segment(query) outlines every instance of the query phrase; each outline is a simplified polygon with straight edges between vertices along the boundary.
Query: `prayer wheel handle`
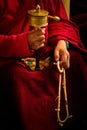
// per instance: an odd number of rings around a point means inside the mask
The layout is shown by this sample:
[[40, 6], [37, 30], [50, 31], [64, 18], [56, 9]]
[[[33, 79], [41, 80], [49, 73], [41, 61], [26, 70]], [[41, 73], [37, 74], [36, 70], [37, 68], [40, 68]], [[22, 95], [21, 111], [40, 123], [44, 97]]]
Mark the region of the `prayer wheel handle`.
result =
[[48, 18], [50, 18], [57, 21], [60, 21], [60, 17], [56, 16], [53, 16], [49, 15], [49, 12], [45, 10], [41, 10], [40, 7], [40, 5], [38, 5], [37, 4], [36, 9], [30, 10], [28, 10], [29, 20], [28, 22], [30, 25], [35, 27], [38, 28], [48, 25]]
[[60, 17], [56, 16], [54, 16], [48, 15], [48, 18], [50, 18], [56, 21], [60, 21]]

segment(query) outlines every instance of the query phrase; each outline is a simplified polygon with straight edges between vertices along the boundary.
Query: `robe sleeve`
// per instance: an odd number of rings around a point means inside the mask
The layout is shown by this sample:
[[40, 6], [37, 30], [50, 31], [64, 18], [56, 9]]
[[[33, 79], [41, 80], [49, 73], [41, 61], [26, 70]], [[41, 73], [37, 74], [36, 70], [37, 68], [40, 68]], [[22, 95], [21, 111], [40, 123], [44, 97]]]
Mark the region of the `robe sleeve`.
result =
[[21, 3], [24, 1], [21, 2], [17, 1], [14, 2], [9, 0], [9, 2], [7, 1], [8, 2], [1, 0], [0, 3], [0, 59], [3, 58], [7, 59], [12, 58], [18, 58], [30, 56], [32, 55], [32, 52], [30, 48], [29, 49], [28, 38], [28, 26], [26, 22], [27, 22], [26, 17], [27, 6], [25, 2], [24, 2], [25, 4]]
[[73, 22], [69, 20], [68, 19], [65, 9], [63, 5], [62, 0], [54, 0], [56, 1], [50, 0], [50, 4], [48, 1], [47, 10], [48, 10], [50, 15], [55, 16], [59, 16], [61, 20], [59, 21], [54, 21], [51, 19], [49, 19], [48, 34], [48, 42], [50, 45], [50, 46], [54, 47], [56, 45], [57, 41], [61, 39], [64, 40], [71, 42], [69, 43], [77, 47], [78, 48], [83, 48], [84, 50], [84, 47], [80, 38], [78, 26]]
[[34, 52], [31, 51], [31, 49], [29, 49], [27, 38], [27, 33], [28, 32], [16, 35], [9, 35], [11, 36], [4, 35], [0, 35], [0, 67], [2, 66], [3, 68], [3, 66], [13, 62], [18, 59], [25, 57], [31, 56]]
[[22, 33], [17, 35], [8, 35], [10, 36], [4, 35], [0, 35], [0, 58], [18, 58], [30, 56], [32, 54], [30, 49], [29, 48], [27, 38], [28, 40], [27, 36], [28, 32], [24, 32], [26, 33]]

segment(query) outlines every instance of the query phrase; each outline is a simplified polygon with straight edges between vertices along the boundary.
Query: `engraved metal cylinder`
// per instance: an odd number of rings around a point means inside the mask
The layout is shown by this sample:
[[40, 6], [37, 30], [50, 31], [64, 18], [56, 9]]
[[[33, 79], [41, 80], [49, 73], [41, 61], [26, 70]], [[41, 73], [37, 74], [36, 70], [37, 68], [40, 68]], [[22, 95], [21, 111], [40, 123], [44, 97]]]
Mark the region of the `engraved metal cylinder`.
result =
[[48, 23], [48, 11], [44, 10], [41, 10], [39, 5], [37, 5], [36, 9], [32, 10], [30, 10], [28, 11], [29, 17], [29, 21], [28, 21], [31, 26], [39, 27], [46, 26]]

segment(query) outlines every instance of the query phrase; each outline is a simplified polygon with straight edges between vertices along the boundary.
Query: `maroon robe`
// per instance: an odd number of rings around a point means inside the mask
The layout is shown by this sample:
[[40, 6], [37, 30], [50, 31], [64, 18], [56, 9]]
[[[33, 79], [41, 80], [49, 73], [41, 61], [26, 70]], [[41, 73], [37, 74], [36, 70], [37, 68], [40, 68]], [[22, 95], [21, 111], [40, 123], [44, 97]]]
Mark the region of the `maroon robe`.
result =
[[79, 27], [80, 32], [80, 36], [82, 40], [84, 45], [85, 45], [85, 46], [87, 50], [87, 0], [82, 0], [84, 1], [80, 0], [71, 0], [71, 20], [73, 20], [76, 24], [77, 22], [77, 24]]
[[[57, 96], [58, 82], [57, 75], [58, 75], [56, 66], [52, 64], [48, 67], [40, 71], [31, 71], [20, 62], [20, 58], [33, 56], [36, 53], [31, 51], [28, 45], [27, 36], [30, 28], [28, 22], [27, 11], [31, 9], [35, 9], [36, 5], [36, 0], [21, 0], [23, 1], [15, 0], [16, 1], [6, 0], [7, 1], [0, 0], [0, 84], [1, 90], [2, 108], [1, 112], [2, 114], [1, 118], [5, 125], [3, 125], [3, 130], [7, 129], [18, 129], [22, 130], [23, 126], [25, 130], [57, 130], [59, 127], [57, 120], [57, 114], [55, 110], [57, 107], [57, 101], [55, 100]], [[86, 74], [87, 70], [87, 63], [85, 59], [87, 58], [87, 52], [84, 47], [80, 39], [79, 34], [78, 27], [71, 21], [67, 21], [67, 16], [61, 0], [39, 0], [39, 3], [42, 9], [48, 10], [50, 15], [58, 15], [61, 19], [60, 23], [50, 19], [49, 18], [48, 30], [46, 34], [47, 40], [46, 44], [41, 53], [39, 58], [44, 58], [52, 54], [54, 47], [58, 40], [62, 39], [66, 40], [70, 42], [70, 49], [69, 49], [71, 57], [71, 66], [69, 70], [67, 70], [67, 75], [68, 97], [70, 109], [70, 113], [74, 115], [71, 120], [75, 119], [81, 115], [82, 117], [85, 112], [85, 97], [87, 90], [86, 91], [87, 82], [87, 78]], [[16, 127], [17, 123], [16, 122], [20, 123], [19, 127]], [[13, 128], [10, 124], [14, 124]]]

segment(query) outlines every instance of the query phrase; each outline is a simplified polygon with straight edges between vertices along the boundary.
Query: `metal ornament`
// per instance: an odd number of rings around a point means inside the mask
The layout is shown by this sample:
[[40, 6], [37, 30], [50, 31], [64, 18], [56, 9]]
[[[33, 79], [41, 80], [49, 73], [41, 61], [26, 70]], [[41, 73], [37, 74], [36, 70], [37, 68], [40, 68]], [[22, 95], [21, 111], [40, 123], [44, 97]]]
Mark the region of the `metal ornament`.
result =
[[37, 4], [36, 9], [32, 10], [28, 10], [29, 20], [30, 21], [28, 21], [30, 25], [38, 28], [48, 25], [48, 18], [55, 19], [53, 20], [60, 21], [60, 18], [57, 16], [53, 16], [49, 15], [49, 12], [45, 10], [40, 9], [40, 5], [38, 5]]

